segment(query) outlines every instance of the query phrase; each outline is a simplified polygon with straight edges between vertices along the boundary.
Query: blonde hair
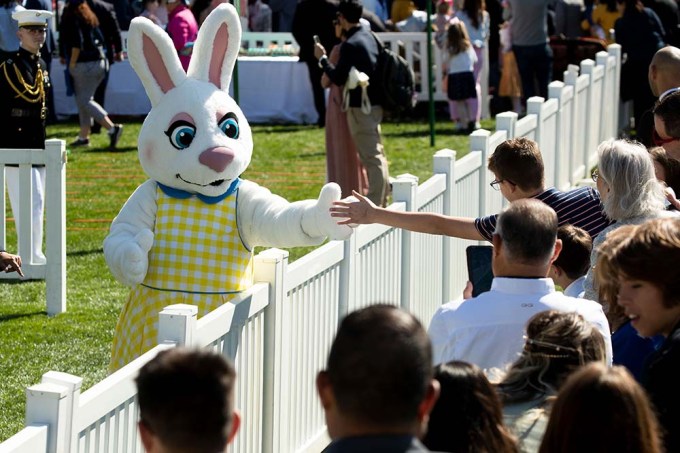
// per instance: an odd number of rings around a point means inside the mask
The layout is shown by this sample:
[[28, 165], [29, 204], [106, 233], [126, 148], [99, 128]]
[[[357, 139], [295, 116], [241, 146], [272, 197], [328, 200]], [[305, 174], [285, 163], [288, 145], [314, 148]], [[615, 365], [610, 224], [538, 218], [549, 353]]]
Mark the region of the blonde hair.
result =
[[605, 346], [603, 337], [599, 331], [579, 314], [572, 312], [568, 313], [552, 310], [536, 313], [529, 321], [526, 328], [526, 343], [521, 355], [511, 366], [505, 378], [497, 387], [505, 404], [523, 402], [556, 393], [568, 375], [580, 366], [592, 362], [605, 362]]

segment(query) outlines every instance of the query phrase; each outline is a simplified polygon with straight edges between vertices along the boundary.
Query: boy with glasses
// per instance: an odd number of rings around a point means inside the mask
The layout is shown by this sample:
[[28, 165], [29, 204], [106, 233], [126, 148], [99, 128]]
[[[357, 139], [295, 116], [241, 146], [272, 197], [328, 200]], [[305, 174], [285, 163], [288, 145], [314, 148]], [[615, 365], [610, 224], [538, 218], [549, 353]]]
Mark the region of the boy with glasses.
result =
[[[537, 143], [527, 138], [515, 138], [501, 143], [489, 159], [488, 168], [496, 178], [490, 183], [493, 188], [500, 191], [509, 202], [527, 198], [536, 198], [554, 209], [558, 217], [559, 225], [572, 224], [587, 231], [593, 238], [611, 223], [602, 212], [599, 193], [590, 187], [583, 187], [564, 192], [551, 188], [544, 188], [544, 166]], [[331, 209], [331, 216], [346, 218], [340, 224], [361, 224], [378, 223], [422, 233], [436, 234], [472, 240], [486, 240], [491, 242], [496, 226], [497, 214], [479, 218], [452, 217], [428, 212], [400, 212], [389, 210], [376, 206], [363, 196], [355, 192], [356, 201], [337, 201]]]

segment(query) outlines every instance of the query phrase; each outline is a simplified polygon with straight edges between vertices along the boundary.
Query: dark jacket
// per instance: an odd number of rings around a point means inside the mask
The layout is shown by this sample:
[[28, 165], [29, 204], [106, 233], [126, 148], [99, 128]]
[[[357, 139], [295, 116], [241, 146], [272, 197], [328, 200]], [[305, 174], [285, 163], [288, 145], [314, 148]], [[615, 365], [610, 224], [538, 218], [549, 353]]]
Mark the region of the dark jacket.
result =
[[89, 0], [90, 6], [100, 22], [100, 28], [104, 36], [106, 56], [110, 64], [114, 62], [114, 55], [123, 51], [122, 45], [121, 32], [116, 13], [112, 5], [102, 0]]
[[[335, 66], [324, 60], [323, 69], [333, 83], [339, 86], [345, 85], [351, 68], [355, 67], [358, 71], [363, 72], [369, 76], [368, 96], [372, 106], [382, 105], [382, 96], [379, 89], [379, 84], [375, 79], [375, 73], [379, 51], [379, 46], [375, 35], [360, 26], [356, 26], [347, 32], [347, 40], [341, 44], [339, 61]], [[350, 107], [361, 107], [361, 88], [358, 87], [350, 91]]]
[[642, 383], [648, 394], [656, 410], [661, 427], [664, 432], [664, 443], [666, 452], [680, 452], [680, 324], [678, 324], [657, 351], [649, 357], [642, 376]]
[[292, 33], [296, 41], [300, 47], [299, 57], [300, 61], [317, 63], [314, 54], [314, 45], [313, 36], [318, 35], [321, 43], [328, 52], [339, 42], [334, 33], [334, 28], [331, 22], [336, 18], [337, 5], [334, 1], [328, 0], [302, 0], [297, 6], [293, 20], [292, 27]]
[[361, 436], [343, 438], [333, 441], [322, 453], [409, 453], [426, 452], [430, 451], [425, 447], [414, 437], [407, 435], [387, 435], [383, 436]]
[[[44, 61], [21, 47], [18, 51], [0, 64], [0, 119], [0, 129], [3, 139], [0, 145], [3, 148], [24, 148], [43, 149], [45, 140], [45, 121], [47, 112], [43, 110], [46, 101], [45, 94], [49, 84], [48, 78], [44, 78], [43, 89], [33, 90], [28, 91], [24, 90], [25, 84], [31, 88], [35, 85], [38, 71], [42, 71], [46, 66]], [[21, 78], [16, 75], [15, 67], [20, 72]], [[16, 89], [20, 89], [21, 93], [17, 93]]]

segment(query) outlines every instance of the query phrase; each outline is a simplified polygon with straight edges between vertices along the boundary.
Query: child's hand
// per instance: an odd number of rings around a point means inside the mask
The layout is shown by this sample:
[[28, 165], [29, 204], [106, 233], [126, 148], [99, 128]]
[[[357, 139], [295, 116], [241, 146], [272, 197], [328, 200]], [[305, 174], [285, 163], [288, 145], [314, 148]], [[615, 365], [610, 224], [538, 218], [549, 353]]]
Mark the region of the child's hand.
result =
[[378, 209], [374, 203], [367, 198], [353, 190], [353, 196], [343, 200], [335, 201], [330, 208], [331, 217], [338, 217], [344, 219], [336, 222], [341, 225], [352, 224], [369, 224], [375, 222], [375, 213]]

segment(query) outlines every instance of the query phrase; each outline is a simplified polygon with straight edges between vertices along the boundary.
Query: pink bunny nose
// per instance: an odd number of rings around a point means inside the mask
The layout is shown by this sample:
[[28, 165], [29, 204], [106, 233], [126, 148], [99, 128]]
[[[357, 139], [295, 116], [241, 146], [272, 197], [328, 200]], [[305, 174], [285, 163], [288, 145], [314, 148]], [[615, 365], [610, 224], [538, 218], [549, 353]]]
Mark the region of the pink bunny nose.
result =
[[215, 148], [208, 149], [202, 152], [199, 157], [199, 162], [217, 172], [221, 172], [225, 170], [228, 165], [234, 160], [234, 152], [230, 149], [223, 147], [213, 147]]

